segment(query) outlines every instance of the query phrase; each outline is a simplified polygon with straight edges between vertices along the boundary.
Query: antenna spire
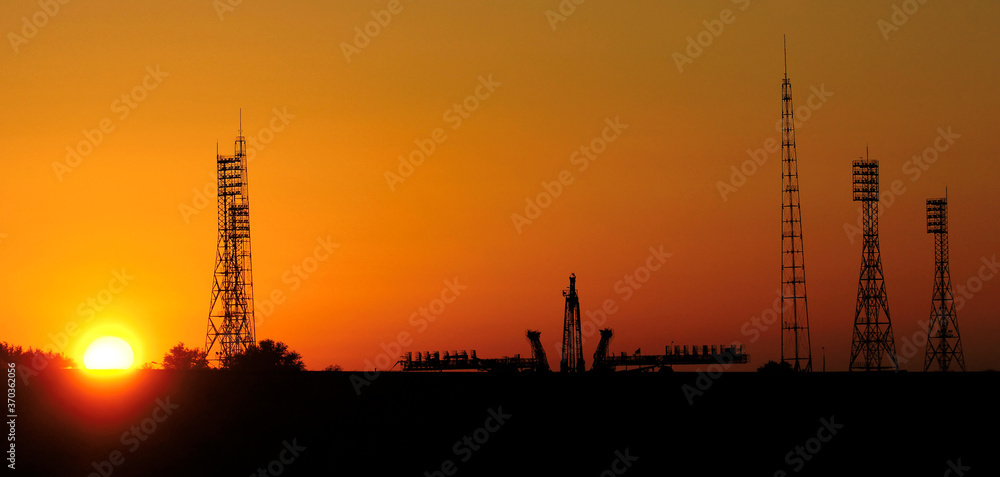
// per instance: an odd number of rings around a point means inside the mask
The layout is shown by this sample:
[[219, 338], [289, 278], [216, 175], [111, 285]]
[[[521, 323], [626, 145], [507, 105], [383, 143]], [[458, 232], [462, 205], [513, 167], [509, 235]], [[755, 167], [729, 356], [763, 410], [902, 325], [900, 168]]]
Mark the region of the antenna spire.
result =
[[240, 107], [239, 112], [239, 135], [241, 136], [243, 135], [242, 130], [242, 110]]
[[787, 80], [787, 44], [785, 35], [783, 35], [783, 42], [784, 64], [784, 71], [785, 77]]

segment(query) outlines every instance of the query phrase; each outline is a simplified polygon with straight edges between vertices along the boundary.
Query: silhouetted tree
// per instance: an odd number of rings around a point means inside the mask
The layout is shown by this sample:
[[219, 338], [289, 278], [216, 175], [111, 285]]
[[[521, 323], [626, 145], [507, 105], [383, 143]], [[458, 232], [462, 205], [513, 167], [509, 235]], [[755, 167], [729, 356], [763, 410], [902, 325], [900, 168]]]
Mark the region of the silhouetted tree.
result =
[[765, 373], [779, 373], [792, 372], [792, 367], [790, 363], [786, 361], [779, 363], [771, 360], [766, 363], [757, 369], [758, 372]]
[[209, 369], [207, 357], [207, 353], [197, 348], [186, 348], [183, 343], [179, 342], [164, 355], [162, 366], [165, 369]]
[[329, 365], [322, 370], [324, 371], [334, 371], [338, 372], [343, 370], [342, 369], [340, 365]]
[[[6, 342], [0, 342], [0, 362], [6, 364], [12, 362], [16, 364], [22, 362], [24, 358], [25, 352], [21, 346], [16, 346], [9, 344]], [[30, 362], [30, 357], [28, 359]]]
[[75, 361], [60, 352], [45, 351], [35, 348], [24, 348], [20, 346], [15, 346], [6, 342], [0, 342], [0, 362], [5, 363], [14, 363], [19, 366], [34, 366], [38, 368], [49, 366], [57, 368], [69, 368], [76, 367]]
[[252, 345], [243, 353], [222, 360], [222, 369], [264, 371], [305, 371], [305, 365], [299, 353], [289, 350], [286, 344], [268, 339], [260, 341], [259, 345]]

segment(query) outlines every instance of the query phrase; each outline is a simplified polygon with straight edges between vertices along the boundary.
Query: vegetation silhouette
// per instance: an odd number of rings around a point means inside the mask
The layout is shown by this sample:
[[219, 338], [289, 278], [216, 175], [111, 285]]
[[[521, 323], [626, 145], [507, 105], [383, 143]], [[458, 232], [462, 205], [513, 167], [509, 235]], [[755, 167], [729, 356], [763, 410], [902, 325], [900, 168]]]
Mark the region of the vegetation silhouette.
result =
[[163, 369], [176, 369], [180, 370], [189, 369], [210, 369], [207, 357], [207, 352], [203, 351], [198, 348], [188, 348], [181, 342], [179, 342], [165, 354], [162, 363]]
[[305, 365], [299, 353], [289, 349], [285, 343], [269, 340], [261, 340], [259, 344], [251, 345], [244, 353], [224, 358], [221, 367], [223, 369], [245, 371], [305, 371]]
[[756, 370], [761, 373], [772, 373], [776, 374], [793, 373], [792, 365], [788, 362], [784, 361], [780, 363], [771, 360], [761, 366]]
[[5, 365], [9, 363], [13, 363], [18, 366], [31, 366], [36, 361], [40, 361], [57, 368], [73, 368], [77, 367], [75, 361], [67, 356], [60, 352], [45, 351], [35, 348], [24, 348], [20, 346], [16, 346], [5, 342], [0, 342], [0, 361]]

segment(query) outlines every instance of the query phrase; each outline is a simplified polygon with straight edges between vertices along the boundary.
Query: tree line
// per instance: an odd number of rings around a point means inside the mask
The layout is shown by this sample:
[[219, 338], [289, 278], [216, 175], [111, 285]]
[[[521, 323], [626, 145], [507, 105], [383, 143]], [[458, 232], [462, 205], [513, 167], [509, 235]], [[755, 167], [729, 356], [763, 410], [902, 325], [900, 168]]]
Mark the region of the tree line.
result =
[[[244, 353], [221, 359], [220, 369], [247, 371], [304, 371], [306, 367], [299, 353], [290, 349], [285, 343], [268, 339], [252, 345]], [[183, 342], [180, 342], [165, 353], [161, 362], [152, 361], [142, 365], [141, 369], [194, 370], [203, 369], [211, 369], [206, 351], [185, 346]], [[25, 348], [0, 341], [0, 363], [13, 363], [17, 365], [31, 366], [32, 361], [41, 359], [57, 368], [77, 368], [75, 361], [62, 353], [47, 351], [35, 348]], [[325, 371], [341, 371], [340, 366], [326, 366]]]

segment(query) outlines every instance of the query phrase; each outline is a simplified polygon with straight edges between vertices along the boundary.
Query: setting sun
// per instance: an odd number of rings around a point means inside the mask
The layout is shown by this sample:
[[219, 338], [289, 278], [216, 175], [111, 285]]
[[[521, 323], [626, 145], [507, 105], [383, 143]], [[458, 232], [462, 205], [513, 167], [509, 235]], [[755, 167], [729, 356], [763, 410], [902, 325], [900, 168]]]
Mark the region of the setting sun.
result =
[[415, 1], [411, 0], [159, 1], [0, 0], [0, 109], [13, 112], [0, 120], [0, 369], [6, 374], [0, 466], [25, 475], [315, 475], [355, 473], [446, 477], [520, 473], [615, 476], [678, 474], [803, 475], [1000, 475], [993, 430], [1000, 422], [1000, 59], [1000, 0]]
[[84, 355], [84, 364], [86, 368], [91, 370], [98, 369], [127, 369], [131, 368], [134, 360], [134, 355], [132, 349], [128, 343], [120, 338], [111, 336], [106, 336], [95, 340], [89, 345]]

